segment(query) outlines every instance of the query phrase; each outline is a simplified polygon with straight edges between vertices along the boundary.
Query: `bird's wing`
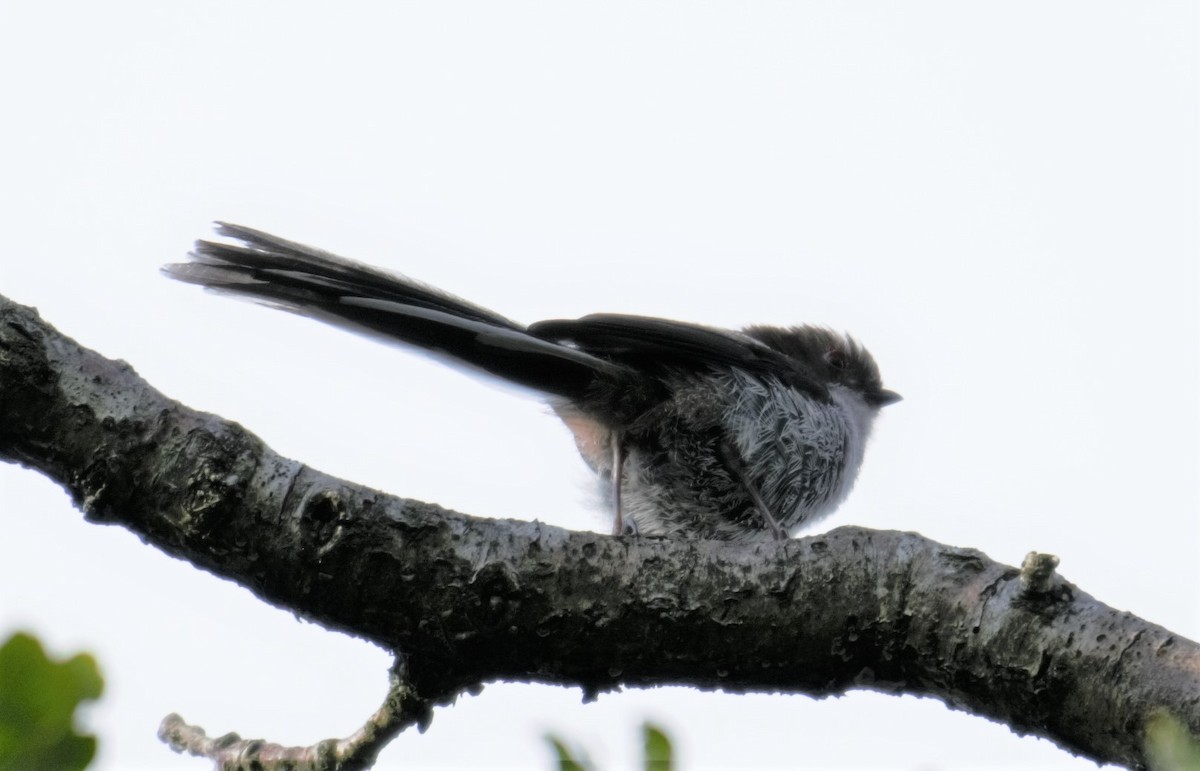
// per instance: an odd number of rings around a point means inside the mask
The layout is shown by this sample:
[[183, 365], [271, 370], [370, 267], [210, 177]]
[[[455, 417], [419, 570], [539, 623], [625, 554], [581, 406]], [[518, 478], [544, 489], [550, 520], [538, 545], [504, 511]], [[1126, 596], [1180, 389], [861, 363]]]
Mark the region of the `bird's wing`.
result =
[[529, 327], [529, 332], [544, 339], [571, 344], [590, 354], [639, 368], [707, 369], [713, 367], [734, 367], [760, 374], [773, 375], [819, 398], [828, 398], [828, 388], [801, 370], [797, 361], [742, 333], [694, 324], [651, 317], [615, 314], [593, 314], [574, 320], [552, 320], [537, 322]]

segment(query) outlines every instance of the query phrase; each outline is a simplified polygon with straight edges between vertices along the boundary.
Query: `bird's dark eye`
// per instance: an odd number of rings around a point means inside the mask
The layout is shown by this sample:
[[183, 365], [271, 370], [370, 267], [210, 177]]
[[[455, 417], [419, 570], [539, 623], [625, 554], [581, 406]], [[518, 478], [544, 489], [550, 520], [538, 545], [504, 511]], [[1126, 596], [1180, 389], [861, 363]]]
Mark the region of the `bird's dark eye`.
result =
[[849, 366], [849, 359], [845, 352], [839, 349], [834, 349], [827, 352], [825, 356], [826, 362], [832, 367], [837, 370], [846, 370]]

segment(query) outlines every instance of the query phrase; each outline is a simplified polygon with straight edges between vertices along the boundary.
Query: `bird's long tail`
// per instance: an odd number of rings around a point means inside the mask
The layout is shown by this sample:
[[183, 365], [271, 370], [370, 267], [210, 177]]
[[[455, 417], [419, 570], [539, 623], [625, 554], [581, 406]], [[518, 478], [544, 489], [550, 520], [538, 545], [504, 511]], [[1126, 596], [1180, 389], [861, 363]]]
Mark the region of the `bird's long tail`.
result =
[[188, 263], [167, 264], [162, 270], [170, 277], [222, 292], [247, 296], [260, 302], [390, 342], [403, 342], [503, 379], [546, 393], [576, 399], [584, 396], [597, 380], [619, 380], [625, 374], [624, 367], [573, 348], [531, 335], [524, 326], [454, 296], [404, 277], [242, 226], [217, 223], [218, 234], [241, 244], [198, 241]]

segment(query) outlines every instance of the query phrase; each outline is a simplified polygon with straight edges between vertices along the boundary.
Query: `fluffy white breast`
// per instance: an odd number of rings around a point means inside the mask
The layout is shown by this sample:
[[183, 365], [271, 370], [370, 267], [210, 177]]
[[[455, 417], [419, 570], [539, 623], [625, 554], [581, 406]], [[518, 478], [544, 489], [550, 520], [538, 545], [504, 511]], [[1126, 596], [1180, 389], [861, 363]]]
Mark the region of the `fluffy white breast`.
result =
[[876, 411], [854, 392], [841, 386], [831, 386], [831, 401], [822, 401], [787, 386], [773, 378], [761, 378], [736, 370], [730, 376], [734, 381], [728, 393], [737, 395], [726, 411], [725, 423], [749, 471], [751, 480], [782, 525], [790, 531], [813, 522], [833, 511], [847, 496], [856, 478]]

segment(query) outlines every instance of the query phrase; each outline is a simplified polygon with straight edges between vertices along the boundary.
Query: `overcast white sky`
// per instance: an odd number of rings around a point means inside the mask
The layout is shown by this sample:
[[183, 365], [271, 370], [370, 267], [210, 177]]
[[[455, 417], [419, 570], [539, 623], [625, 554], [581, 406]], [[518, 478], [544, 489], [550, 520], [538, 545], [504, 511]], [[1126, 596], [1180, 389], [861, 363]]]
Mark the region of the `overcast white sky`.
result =
[[[856, 492], [822, 528], [845, 524], [911, 530], [1015, 564], [1031, 549], [1059, 554], [1062, 574], [1096, 597], [1196, 639], [1199, 634], [1196, 3], [1190, 2], [901, 2], [57, 3], [0, 1], [0, 292], [29, 305], [85, 345], [128, 362], [169, 396], [242, 422], [283, 453], [349, 479], [481, 515], [533, 518], [573, 528], [605, 528], [570, 438], [542, 406], [428, 361], [296, 318], [171, 283], [156, 272], [222, 218], [403, 271], [524, 321], [613, 310], [723, 325], [821, 323], [852, 332], [874, 351], [888, 385], [907, 397], [880, 420]], [[173, 755], [153, 737], [161, 716], [174, 710], [207, 728], [298, 744], [349, 732], [383, 695], [387, 655], [368, 644], [319, 629], [256, 601], [247, 591], [159, 554], [125, 531], [86, 524], [57, 487], [29, 471], [0, 465], [0, 637], [16, 625], [35, 629], [56, 651], [95, 650], [110, 687], [89, 721], [101, 737], [100, 769], [202, 769], [206, 763]], [[609, 695], [585, 707], [577, 690], [497, 684], [437, 714], [427, 735], [405, 735], [386, 752], [380, 768], [550, 768], [540, 735], [549, 728], [581, 741], [606, 770], [632, 766], [642, 719], [660, 720], [676, 737], [685, 768], [1095, 768], [1048, 745], [930, 701], [860, 693], [822, 702], [783, 696], [727, 697], [674, 688]]]

